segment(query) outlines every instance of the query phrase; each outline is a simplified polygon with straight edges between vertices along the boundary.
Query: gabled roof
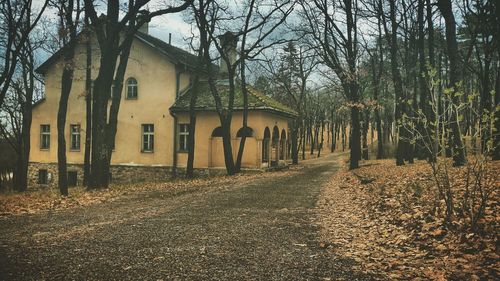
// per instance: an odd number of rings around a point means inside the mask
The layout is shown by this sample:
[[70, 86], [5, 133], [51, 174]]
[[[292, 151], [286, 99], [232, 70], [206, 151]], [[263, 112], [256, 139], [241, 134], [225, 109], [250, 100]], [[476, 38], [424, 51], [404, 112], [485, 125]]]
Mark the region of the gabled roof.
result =
[[[171, 112], [185, 112], [189, 111], [189, 107], [191, 96], [194, 91], [197, 91], [198, 95], [195, 110], [198, 111], [216, 111], [215, 102], [211, 92], [207, 81], [200, 81], [196, 87], [191, 87], [185, 90], [177, 99], [170, 109]], [[292, 109], [273, 99], [265, 95], [256, 89], [249, 85], [247, 86], [248, 98], [248, 110], [259, 110], [266, 111], [288, 117], [296, 117], [297, 113]], [[223, 80], [217, 81], [217, 87], [224, 106], [228, 106], [229, 88], [228, 83]], [[243, 96], [240, 85], [236, 85], [236, 89], [234, 103], [234, 110], [239, 111], [243, 110]]]
[[[153, 48], [163, 55], [167, 57], [171, 62], [177, 65], [183, 65], [191, 69], [195, 68], [198, 63], [197, 56], [192, 54], [187, 51], [183, 50], [157, 38], [147, 34], [138, 31], [135, 35], [135, 38], [147, 45]], [[63, 52], [66, 47], [60, 49], [50, 57], [36, 69], [36, 72], [41, 74], [45, 73], [48, 68], [60, 58]]]
[[189, 52], [174, 46], [162, 40], [145, 33], [137, 32], [135, 37], [144, 43], [154, 48], [167, 57], [171, 61], [175, 64], [181, 64], [186, 66], [190, 68], [195, 68], [198, 64], [198, 58], [196, 55], [189, 53]]

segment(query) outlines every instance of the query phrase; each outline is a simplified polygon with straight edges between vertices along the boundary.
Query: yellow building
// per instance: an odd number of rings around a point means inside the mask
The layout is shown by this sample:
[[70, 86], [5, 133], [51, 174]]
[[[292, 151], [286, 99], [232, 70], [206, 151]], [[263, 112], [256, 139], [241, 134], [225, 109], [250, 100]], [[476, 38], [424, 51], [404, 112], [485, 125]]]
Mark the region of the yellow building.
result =
[[[169, 178], [174, 164], [181, 170], [186, 166], [187, 158], [186, 146], [189, 118], [188, 113], [189, 97], [192, 92], [190, 81], [193, 67], [196, 66], [197, 57], [145, 33], [140, 32], [134, 38], [124, 82], [114, 151], [112, 157], [111, 180], [117, 182], [159, 181]], [[45, 77], [45, 97], [34, 106], [33, 114], [29, 177], [31, 184], [55, 185], [57, 181], [57, 114], [61, 88], [62, 65], [61, 52], [57, 52], [39, 67], [38, 71]], [[294, 111], [251, 88], [249, 88], [249, 129], [242, 166], [249, 169], [259, 169], [278, 164], [288, 158], [287, 147], [288, 123], [295, 115]], [[72, 185], [82, 184], [85, 138], [86, 97], [85, 90], [85, 63], [86, 59], [85, 44], [77, 44], [76, 52], [74, 80], [68, 104], [66, 136], [69, 183]], [[194, 167], [200, 171], [211, 172], [224, 169], [222, 141], [218, 136], [219, 118], [214, 109], [211, 93], [206, 89], [199, 92], [200, 102], [196, 109], [197, 114]], [[233, 151], [237, 152], [242, 124], [242, 104], [236, 102], [232, 123]], [[92, 49], [93, 68], [92, 73], [96, 77], [99, 63], [99, 52], [95, 43]], [[224, 81], [219, 81], [219, 87], [224, 88]]]

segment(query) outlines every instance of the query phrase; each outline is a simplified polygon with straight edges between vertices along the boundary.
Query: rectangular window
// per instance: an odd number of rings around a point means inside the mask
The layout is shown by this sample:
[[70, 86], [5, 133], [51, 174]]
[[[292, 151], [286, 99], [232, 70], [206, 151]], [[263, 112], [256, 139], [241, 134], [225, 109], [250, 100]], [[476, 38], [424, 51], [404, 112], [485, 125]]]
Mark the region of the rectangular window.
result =
[[70, 143], [71, 141], [70, 148], [72, 150], [80, 150], [80, 139], [81, 141], [80, 132], [80, 125], [70, 125]]
[[48, 173], [46, 169], [40, 169], [38, 172], [38, 184], [47, 184], [48, 182]]
[[40, 124], [40, 149], [49, 149], [50, 147], [50, 125], [46, 124], [42, 124], [41, 126]]
[[152, 124], [142, 124], [142, 152], [153, 152], [154, 150], [154, 125]]
[[189, 124], [179, 124], [179, 151], [188, 151], [188, 146], [189, 128]]

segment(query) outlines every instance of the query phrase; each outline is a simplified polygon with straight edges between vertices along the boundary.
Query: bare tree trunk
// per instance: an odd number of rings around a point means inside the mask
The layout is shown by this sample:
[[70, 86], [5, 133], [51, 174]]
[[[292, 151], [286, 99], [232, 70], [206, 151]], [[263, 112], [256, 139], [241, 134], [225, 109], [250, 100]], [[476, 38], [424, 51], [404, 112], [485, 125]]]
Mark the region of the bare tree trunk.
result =
[[331, 150], [330, 148], [331, 153], [333, 153], [335, 149], [336, 141], [336, 133], [337, 129], [336, 126], [336, 122], [334, 122], [334, 111], [332, 108], [331, 113], [331, 125], [330, 123], [332, 137], [331, 138]]
[[[500, 160], [500, 110], [497, 109], [495, 112], [495, 120], [494, 124], [495, 128], [495, 132], [493, 140], [494, 151], [493, 152], [493, 160]], [[494, 99], [496, 106], [500, 105], [500, 63], [497, 61], [497, 74], [495, 88], [495, 95]], [[500, 23], [500, 3], [493, 1], [494, 7], [494, 17], [496, 25], [498, 27]], [[497, 28], [496, 33], [494, 34], [494, 38], [496, 42], [497, 50], [497, 58], [500, 58], [500, 28]]]
[[[495, 117], [494, 127], [495, 125], [495, 132], [493, 140], [493, 144], [494, 148], [493, 153], [493, 160], [500, 160], [500, 110], [496, 109], [494, 117]], [[497, 67], [497, 71], [495, 96], [495, 104], [499, 105], [500, 103], [500, 62]], [[497, 10], [500, 14], [500, 7], [497, 6]], [[500, 23], [500, 15], [498, 17]], [[500, 50], [498, 51], [499, 53], [499, 58], [500, 56]]]
[[[450, 64], [450, 79], [449, 87], [453, 89], [452, 98], [455, 107], [458, 107], [459, 101], [459, 97], [454, 94], [458, 91], [459, 84], [462, 80], [461, 74], [460, 59], [456, 37], [456, 23], [452, 8], [451, 0], [438, 0], [438, 7], [445, 20], [446, 33], [447, 51]], [[461, 166], [466, 163], [465, 152], [462, 141], [458, 118], [457, 114], [451, 114], [451, 132], [454, 166]]]
[[291, 148], [292, 164], [298, 164], [298, 138], [299, 122], [300, 118], [299, 117], [293, 122], [292, 126], [291, 135]]
[[[374, 109], [374, 114], [376, 126], [377, 134], [377, 159], [381, 159], [384, 157], [383, 144], [383, 140], [382, 123], [379, 110], [379, 105], [380, 79], [382, 75], [383, 69], [383, 60], [382, 39], [381, 22], [380, 17], [383, 15], [379, 15], [378, 18], [379, 25], [378, 30], [378, 46], [377, 50], [378, 54], [377, 56], [373, 56], [371, 60], [372, 72], [372, 77], [374, 101], [376, 101], [377, 105]], [[378, 56], [378, 67], [376, 67], [376, 59]]]
[[236, 171], [232, 154], [232, 148], [230, 131], [231, 123], [231, 117], [227, 117], [223, 119], [222, 118], [221, 123], [223, 144], [224, 156], [227, 174], [230, 175], [234, 175]]
[[[61, 92], [57, 117], [57, 128], [58, 146], [57, 150], [58, 160], [58, 183], [61, 195], [68, 196], [67, 170], [66, 149], [65, 131], [68, 100], [72, 87], [75, 64], [74, 60], [77, 37], [77, 25], [80, 12], [79, 2], [76, 3], [72, 0], [70, 0], [66, 3], [61, 2], [58, 8], [60, 11], [61, 28], [65, 28], [65, 30], [69, 36], [62, 34], [62, 40], [66, 47], [63, 52], [64, 59], [63, 62], [64, 63], [61, 83]], [[76, 12], [76, 20], [73, 19], [73, 13]]]
[[368, 160], [369, 159], [368, 146], [368, 141], [367, 137], [369, 124], [369, 111], [367, 110], [365, 110], [364, 115], [363, 127], [362, 144], [362, 156], [364, 160]]
[[305, 123], [303, 123], [302, 134], [302, 160], [305, 160], [305, 154], [306, 138], [306, 132]]
[[[395, 119], [398, 133], [398, 137], [396, 155], [396, 165], [404, 165], [404, 154], [407, 142], [406, 138], [408, 137], [404, 128], [401, 123], [402, 121], [403, 112], [405, 112], [405, 105], [406, 101], [404, 97], [403, 91], [401, 74], [399, 70], [398, 61], [398, 52], [397, 35], [398, 23], [396, 19], [396, 13], [395, 0], [390, 0], [390, 10], [391, 30], [390, 35], [384, 20], [384, 26], [388, 42], [390, 46], [391, 64], [392, 79], [394, 84], [395, 96]], [[383, 13], [381, 2], [379, 8], [381, 13]]]
[[[246, 133], [248, 126], [248, 94], [246, 84], [246, 79], [245, 70], [246, 66], [245, 61], [242, 57], [240, 65], [241, 65], [240, 73], [241, 75], [241, 87], [243, 98], [243, 110], [242, 114], [243, 114], [242, 122], [244, 132], [241, 138], [239, 146], [238, 151], [235, 167], [235, 172], [241, 172], [241, 167], [244, 150], [247, 135]], [[246, 44], [243, 41], [242, 44]]]
[[90, 166], [91, 145], [92, 123], [92, 70], [92, 51], [91, 32], [90, 27], [88, 22], [88, 18], [86, 15], [85, 19], [85, 23], [87, 30], [86, 37], [86, 75], [85, 86], [86, 94], [85, 98], [86, 104], [85, 138], [84, 157], [84, 166], [83, 185], [88, 187], [89, 183], [89, 178], [91, 173]]
[[18, 93], [24, 95], [23, 101], [21, 104], [22, 117], [21, 130], [17, 152], [17, 161], [13, 181], [13, 185], [17, 191], [22, 192], [27, 190], [28, 184], [28, 171], [30, 148], [30, 144], [32, 116], [32, 110], [34, 86], [34, 66], [33, 47], [30, 41], [28, 40], [23, 48], [23, 52], [21, 60], [22, 65], [21, 69], [23, 85], [22, 89], [23, 89], [22, 93]]
[[318, 148], [318, 152], [317, 157], [320, 157], [320, 154], [323, 147], [324, 141], [324, 132], [325, 124], [323, 118], [321, 121], [321, 141], [319, 143]]
[[68, 196], [67, 170], [66, 149], [65, 131], [68, 100], [72, 87], [74, 67], [73, 63], [74, 55], [74, 46], [71, 46], [66, 52], [64, 60], [65, 66], [62, 76], [62, 81], [61, 94], [57, 118], [58, 154], [58, 184], [61, 195]]
[[92, 145], [91, 154], [91, 175], [89, 185], [89, 189], [107, 188], [109, 184], [109, 166], [107, 166], [108, 160], [108, 151], [106, 134], [107, 132], [107, 123], [106, 123], [108, 112], [107, 106], [110, 95], [109, 91], [113, 82], [115, 67], [118, 55], [113, 52], [114, 47], [110, 46], [101, 50], [101, 61], [98, 75], [94, 82], [92, 112], [92, 137], [91, 141]]
[[195, 145], [196, 119], [196, 113], [195, 108], [198, 95], [197, 84], [198, 86], [198, 76], [195, 80], [193, 89], [191, 93], [189, 108], [189, 120], [190, 118], [189, 127], [189, 134], [187, 146], [188, 146], [188, 156], [186, 170], [186, 178], [193, 178], [194, 174], [194, 167]]

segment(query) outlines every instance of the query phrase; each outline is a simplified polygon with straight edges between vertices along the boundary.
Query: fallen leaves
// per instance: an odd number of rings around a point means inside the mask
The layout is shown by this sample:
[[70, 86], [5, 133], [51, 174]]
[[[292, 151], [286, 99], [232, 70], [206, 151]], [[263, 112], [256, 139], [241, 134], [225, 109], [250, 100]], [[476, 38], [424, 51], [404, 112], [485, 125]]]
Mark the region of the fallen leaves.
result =
[[68, 197], [61, 197], [58, 190], [53, 188], [49, 188], [21, 193], [14, 192], [0, 193], [0, 216], [20, 214], [31, 214], [46, 210], [54, 210], [71, 208], [114, 201], [124, 196], [132, 196], [137, 195], [143, 192], [169, 190], [179, 190], [179, 192], [193, 188], [202, 188], [207, 190], [234, 186], [258, 179], [281, 176], [294, 171], [283, 170], [282, 171], [264, 172], [240, 174], [233, 176], [218, 176], [190, 179], [178, 179], [166, 182], [156, 183], [122, 184], [111, 184], [108, 189], [87, 191], [84, 187], [76, 187], [70, 188]]
[[[396, 167], [393, 160], [372, 160], [353, 172], [343, 168], [338, 171], [323, 188], [317, 207], [322, 243], [332, 245], [328, 249], [342, 256], [349, 257], [358, 262], [358, 270], [373, 274], [383, 280], [493, 280], [498, 278], [500, 265], [497, 233], [498, 180], [497, 174], [500, 169], [500, 162], [496, 160], [488, 170], [487, 184], [495, 190], [484, 212], [486, 217], [480, 222], [482, 231], [480, 235], [468, 232], [459, 218], [448, 228], [444, 227], [444, 202], [436, 202], [436, 191], [429, 166], [424, 161], [418, 161], [414, 164]], [[452, 172], [454, 184], [462, 180], [463, 170], [454, 167]], [[339, 160], [339, 166], [345, 166], [343, 160]]]

